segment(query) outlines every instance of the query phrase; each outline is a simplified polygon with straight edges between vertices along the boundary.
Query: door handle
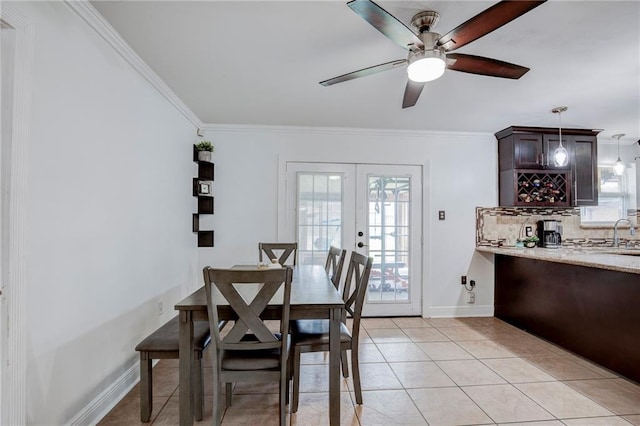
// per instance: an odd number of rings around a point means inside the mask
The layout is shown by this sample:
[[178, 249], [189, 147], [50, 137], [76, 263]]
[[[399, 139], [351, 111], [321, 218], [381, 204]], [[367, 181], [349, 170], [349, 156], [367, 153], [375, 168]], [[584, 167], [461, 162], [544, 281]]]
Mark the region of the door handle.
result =
[[363, 244], [365, 243], [360, 242], [356, 244], [358, 245], [357, 246], [360, 248], [364, 247], [368, 247], [368, 245]]

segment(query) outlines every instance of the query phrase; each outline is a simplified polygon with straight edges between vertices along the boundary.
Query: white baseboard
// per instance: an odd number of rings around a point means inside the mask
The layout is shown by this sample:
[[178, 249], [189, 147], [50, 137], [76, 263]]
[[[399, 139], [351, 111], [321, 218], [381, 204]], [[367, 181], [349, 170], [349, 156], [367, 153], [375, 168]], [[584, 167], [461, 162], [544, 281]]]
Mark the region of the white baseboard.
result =
[[[69, 424], [73, 426], [95, 425], [115, 407], [115, 405], [140, 381], [139, 366], [139, 362], [136, 362], [111, 385], [95, 398], [80, 412], [75, 416]], [[439, 318], [466, 317], [491, 317], [495, 314], [493, 305], [489, 305], [479, 306], [468, 306], [431, 307], [424, 313], [424, 317]], [[159, 361], [154, 360], [154, 365]]]
[[95, 425], [112, 410], [115, 405], [140, 381], [140, 373], [139, 362], [136, 362], [115, 381], [96, 397], [69, 422], [70, 425], [76, 426]]
[[440, 318], [463, 317], [492, 317], [494, 314], [494, 305], [470, 305], [468, 306], [459, 306], [437, 307], [430, 307], [424, 313], [425, 317]]

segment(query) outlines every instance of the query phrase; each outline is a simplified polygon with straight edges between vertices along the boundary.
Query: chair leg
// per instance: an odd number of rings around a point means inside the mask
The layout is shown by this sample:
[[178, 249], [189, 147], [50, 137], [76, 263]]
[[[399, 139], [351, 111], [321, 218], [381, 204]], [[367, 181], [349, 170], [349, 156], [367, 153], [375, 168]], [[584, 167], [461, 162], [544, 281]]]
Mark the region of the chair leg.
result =
[[141, 422], [148, 423], [150, 420], [152, 409], [152, 367], [151, 360], [146, 352], [140, 352], [140, 398]]
[[212, 398], [213, 402], [212, 410], [213, 422], [215, 426], [220, 426], [221, 422], [222, 409], [221, 408], [221, 386], [219, 372], [214, 363], [213, 374], [213, 394]]
[[232, 383], [226, 383], [225, 391], [226, 395], [226, 406], [229, 407], [232, 405]]
[[280, 426], [285, 426], [286, 422], [286, 405], [288, 382], [288, 378], [286, 372], [286, 368], [285, 371], [281, 372], [280, 384], [279, 403], [279, 414]]
[[193, 398], [195, 406], [194, 413], [195, 419], [200, 422], [203, 418], [204, 400], [203, 375], [201, 358], [202, 354], [198, 353], [195, 360], [194, 364], [194, 368], [192, 372], [193, 377], [192, 378], [194, 385], [194, 394]]
[[286, 375], [286, 379], [287, 383], [286, 382], [285, 403], [286, 405], [290, 404], [290, 382], [292, 378], [292, 357], [290, 353], [287, 359]]
[[292, 385], [291, 408], [291, 413], [296, 413], [298, 409], [299, 384], [300, 380], [300, 359], [301, 355], [299, 347], [294, 346], [292, 355], [293, 357], [293, 374]]
[[343, 376], [344, 378], [348, 378], [349, 376], [347, 357], [347, 355], [346, 350], [342, 350], [341, 353], [341, 361]]
[[351, 352], [354, 388], [355, 392], [356, 402], [359, 406], [363, 404], [362, 391], [360, 377], [359, 365], [358, 348], [351, 347]]

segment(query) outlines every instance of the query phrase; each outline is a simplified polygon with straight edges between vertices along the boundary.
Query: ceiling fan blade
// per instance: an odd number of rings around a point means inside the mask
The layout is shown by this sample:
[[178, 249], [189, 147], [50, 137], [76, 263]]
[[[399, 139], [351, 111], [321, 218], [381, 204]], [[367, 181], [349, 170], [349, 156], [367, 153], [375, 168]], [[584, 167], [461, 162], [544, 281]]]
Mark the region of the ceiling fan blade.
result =
[[447, 65], [447, 69], [469, 73], [503, 78], [518, 79], [528, 72], [529, 68], [506, 62], [490, 58], [464, 54], [454, 53], [448, 53], [446, 59], [454, 59], [455, 62]]
[[446, 51], [452, 51], [478, 39], [530, 11], [543, 3], [547, 0], [535, 1], [512, 1], [506, 0], [498, 3], [485, 10], [457, 27], [446, 34], [439, 39], [438, 45], [443, 46]]
[[368, 0], [354, 0], [347, 3], [350, 8], [361, 17], [387, 37], [400, 46], [411, 51], [411, 46], [415, 46], [422, 48], [423, 44], [419, 37], [409, 28], [381, 7], [372, 1]]
[[366, 76], [399, 67], [405, 65], [408, 61], [405, 59], [398, 60], [392, 61], [385, 63], [376, 65], [355, 71], [320, 82], [319, 84], [325, 86], [329, 86], [334, 84], [343, 82]]
[[414, 106], [416, 103], [424, 87], [425, 83], [421, 83], [415, 82], [409, 79], [408, 80], [405, 89], [402, 106], [403, 109]]

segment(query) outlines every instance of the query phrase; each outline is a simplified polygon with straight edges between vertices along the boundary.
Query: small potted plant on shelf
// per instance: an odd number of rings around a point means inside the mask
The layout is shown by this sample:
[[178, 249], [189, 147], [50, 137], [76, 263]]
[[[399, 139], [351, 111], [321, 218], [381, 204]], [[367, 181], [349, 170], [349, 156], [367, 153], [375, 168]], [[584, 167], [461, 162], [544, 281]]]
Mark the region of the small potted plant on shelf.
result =
[[195, 146], [198, 153], [198, 161], [204, 161], [211, 162], [212, 158], [212, 153], [214, 150], [213, 144], [209, 141], [203, 140], [196, 144]]
[[536, 246], [539, 241], [539, 239], [536, 235], [527, 237], [524, 239], [522, 241], [525, 247], [530, 248], [532, 248]]

